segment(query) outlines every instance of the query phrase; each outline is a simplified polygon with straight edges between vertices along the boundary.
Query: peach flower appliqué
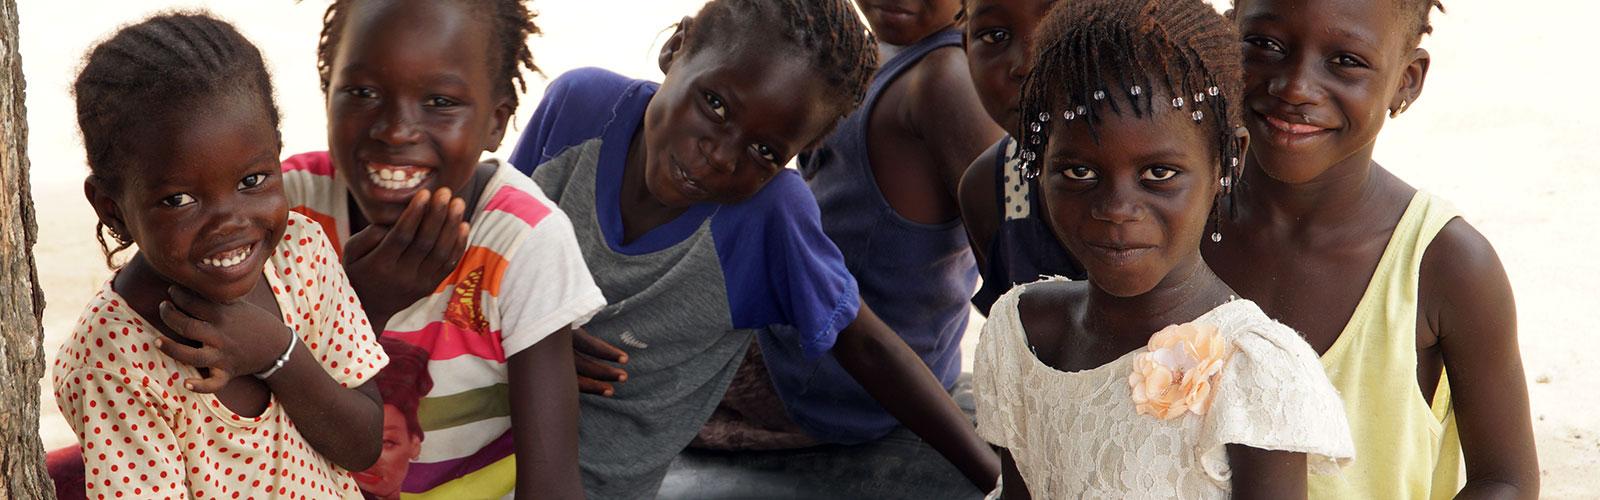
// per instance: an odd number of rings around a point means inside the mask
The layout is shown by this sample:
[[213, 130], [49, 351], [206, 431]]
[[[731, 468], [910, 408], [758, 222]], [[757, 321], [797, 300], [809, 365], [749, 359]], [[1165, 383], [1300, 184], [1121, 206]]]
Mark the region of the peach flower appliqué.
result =
[[1188, 412], [1203, 416], [1210, 407], [1214, 379], [1222, 369], [1231, 353], [1230, 346], [1220, 335], [1215, 325], [1191, 322], [1167, 327], [1151, 336], [1146, 351], [1138, 355], [1128, 381], [1137, 413], [1165, 420], [1181, 417]]

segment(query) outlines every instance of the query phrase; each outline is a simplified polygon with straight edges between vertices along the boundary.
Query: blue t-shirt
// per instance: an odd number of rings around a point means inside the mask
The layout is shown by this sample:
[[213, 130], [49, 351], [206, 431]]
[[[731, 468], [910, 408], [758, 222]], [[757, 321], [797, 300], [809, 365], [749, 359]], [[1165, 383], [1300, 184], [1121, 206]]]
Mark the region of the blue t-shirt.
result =
[[691, 441], [721, 399], [753, 336], [760, 338], [764, 357], [780, 397], [788, 402], [799, 384], [779, 381], [807, 381], [842, 329], [855, 319], [861, 299], [839, 251], [822, 231], [817, 204], [797, 172], [786, 169], [748, 200], [732, 205], [704, 203], [624, 244], [619, 195], [628, 148], [659, 85], [591, 68], [572, 71], [553, 81], [509, 161], [532, 178], [571, 219], [584, 259], [608, 303], [585, 327], [589, 333], [629, 352], [628, 381], [618, 385], [613, 398], [581, 395], [580, 462], [588, 495], [597, 498], [632, 498], [653, 496], [671, 459]]

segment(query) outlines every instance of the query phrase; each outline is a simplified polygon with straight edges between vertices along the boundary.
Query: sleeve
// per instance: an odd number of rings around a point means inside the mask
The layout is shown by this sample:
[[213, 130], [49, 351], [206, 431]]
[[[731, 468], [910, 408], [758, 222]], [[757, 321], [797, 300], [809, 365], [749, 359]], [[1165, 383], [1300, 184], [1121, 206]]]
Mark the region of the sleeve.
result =
[[1317, 356], [1310, 346], [1291, 329], [1277, 322], [1262, 322], [1235, 336], [1234, 351], [1216, 380], [1214, 398], [1202, 429], [1198, 451], [1200, 464], [1211, 479], [1222, 483], [1232, 478], [1226, 452], [1226, 444], [1239, 444], [1260, 449], [1306, 453], [1308, 472], [1321, 475], [1336, 474], [1353, 460], [1355, 451], [1342, 401], [1329, 381]]
[[1016, 301], [1022, 286], [997, 299], [992, 310], [993, 316], [984, 324], [974, 358], [973, 374], [976, 411], [977, 432], [980, 437], [996, 446], [1014, 448], [1021, 442], [1018, 421], [1013, 412], [1022, 406], [1022, 397], [1019, 379], [1020, 371], [1016, 358], [1012, 353], [1014, 336], [1021, 334], [1013, 329], [1020, 324], [1017, 319]]
[[507, 269], [498, 307], [501, 320], [502, 346], [507, 358], [535, 344], [562, 328], [581, 326], [606, 305], [606, 299], [595, 283], [582, 256], [571, 222], [561, 210], [552, 208], [552, 212], [541, 221], [513, 256]]
[[79, 368], [64, 374], [57, 380], [55, 391], [58, 405], [77, 436], [83, 452], [85, 485], [88, 497], [108, 497], [130, 493], [134, 498], [182, 496], [184, 491], [184, 460], [173, 429], [165, 419], [167, 403], [154, 396], [130, 376], [115, 375], [105, 370]]
[[388, 364], [387, 356], [377, 342], [377, 338], [330, 242], [318, 224], [292, 212], [288, 226], [296, 241], [306, 241], [300, 247], [296, 275], [285, 279], [295, 281], [304, 276], [304, 281], [285, 285], [296, 287], [303, 286], [309, 303], [308, 311], [299, 311], [307, 323], [296, 331], [308, 348], [334, 380], [346, 387], [361, 386]]
[[606, 70], [597, 68], [581, 68], [565, 73], [551, 82], [508, 159], [517, 170], [530, 176], [536, 168], [575, 143], [595, 136], [609, 117], [608, 112], [616, 97], [622, 94], [631, 80]]
[[842, 254], [822, 229], [819, 208], [796, 171], [786, 169], [750, 200], [722, 208], [718, 216], [729, 219], [714, 221], [713, 229], [718, 255], [724, 271], [735, 329], [762, 328], [775, 324], [792, 325], [792, 329], [772, 329], [798, 338], [779, 338], [785, 345], [798, 345], [804, 359], [815, 360], [830, 351], [840, 331], [854, 321], [860, 306], [857, 284], [845, 265]]

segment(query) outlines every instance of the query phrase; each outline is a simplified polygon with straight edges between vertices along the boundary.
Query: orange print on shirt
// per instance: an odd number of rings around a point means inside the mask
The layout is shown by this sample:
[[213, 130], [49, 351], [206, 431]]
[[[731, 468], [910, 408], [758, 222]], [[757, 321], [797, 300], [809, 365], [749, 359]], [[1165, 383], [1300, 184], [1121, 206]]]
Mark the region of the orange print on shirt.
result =
[[500, 283], [508, 263], [503, 257], [485, 247], [473, 246], [467, 250], [453, 273], [441, 283], [436, 293], [443, 291], [447, 287], [454, 286], [444, 312], [444, 319], [452, 325], [465, 329], [488, 334], [490, 326], [483, 311], [485, 297], [499, 294]]

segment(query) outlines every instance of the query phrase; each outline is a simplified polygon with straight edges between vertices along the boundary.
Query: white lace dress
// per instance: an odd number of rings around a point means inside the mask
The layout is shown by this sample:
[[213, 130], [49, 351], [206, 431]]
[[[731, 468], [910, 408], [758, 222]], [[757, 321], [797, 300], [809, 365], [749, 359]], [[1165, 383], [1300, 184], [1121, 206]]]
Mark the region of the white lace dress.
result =
[[997, 301], [983, 330], [974, 365], [978, 433], [989, 442], [1008, 449], [1033, 498], [1227, 498], [1232, 483], [1225, 444], [1236, 443], [1260, 449], [1304, 452], [1312, 474], [1334, 474], [1354, 458], [1354, 448], [1341, 402], [1311, 347], [1293, 330], [1267, 317], [1252, 301], [1235, 300], [1211, 310], [1195, 321], [1216, 325], [1223, 340], [1232, 343], [1233, 353], [1215, 379], [1212, 404], [1204, 416], [1190, 413], [1167, 421], [1136, 413], [1128, 381], [1138, 350], [1097, 368], [1065, 373], [1043, 364], [1031, 353], [1017, 308], [1018, 297], [1029, 287], [1016, 287]]

